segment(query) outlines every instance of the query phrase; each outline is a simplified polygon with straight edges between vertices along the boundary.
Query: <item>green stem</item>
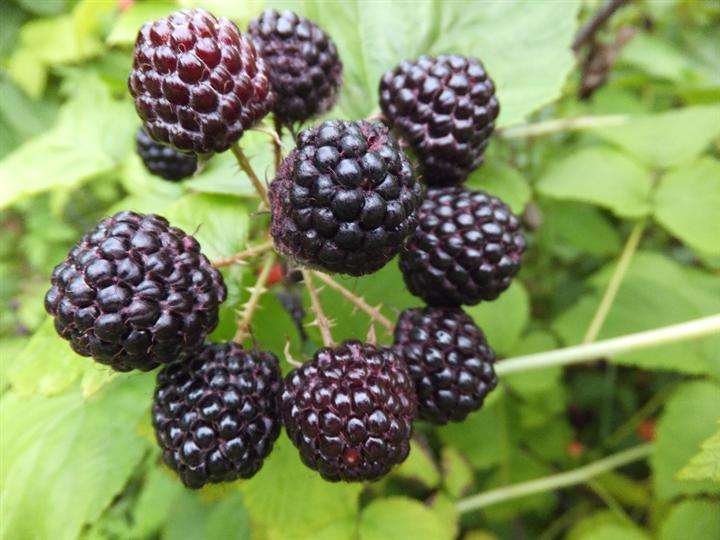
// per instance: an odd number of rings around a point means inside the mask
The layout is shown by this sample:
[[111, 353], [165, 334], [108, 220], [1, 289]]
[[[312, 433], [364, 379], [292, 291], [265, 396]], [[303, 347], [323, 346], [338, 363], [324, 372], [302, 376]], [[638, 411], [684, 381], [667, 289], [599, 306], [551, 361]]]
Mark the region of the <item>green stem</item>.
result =
[[498, 133], [501, 138], [507, 139], [540, 136], [565, 131], [579, 130], [603, 127], [607, 127], [621, 125], [627, 122], [629, 117], [626, 115], [607, 115], [605, 116], [591, 116], [561, 119], [556, 119], [526, 124], [521, 124], [498, 130]]
[[462, 499], [457, 502], [457, 510], [462, 514], [505, 501], [542, 492], [554, 490], [583, 483], [603, 473], [647, 457], [652, 452], [653, 446], [650, 444], [645, 444], [615, 454], [574, 470], [530, 481], [507, 486]]
[[520, 371], [526, 371], [554, 366], [568, 365], [598, 358], [609, 358], [618, 354], [652, 347], [668, 343], [683, 341], [716, 333], [720, 333], [720, 313], [674, 325], [605, 340], [597, 342], [512, 358], [498, 362], [495, 367], [496, 373], [501, 376]]
[[616, 297], [622, 282], [640, 242], [645, 226], [645, 220], [641, 220], [633, 228], [628, 238], [617, 265], [609, 282], [600, 303], [583, 339], [583, 343], [590, 343], [596, 340], [608, 315]]

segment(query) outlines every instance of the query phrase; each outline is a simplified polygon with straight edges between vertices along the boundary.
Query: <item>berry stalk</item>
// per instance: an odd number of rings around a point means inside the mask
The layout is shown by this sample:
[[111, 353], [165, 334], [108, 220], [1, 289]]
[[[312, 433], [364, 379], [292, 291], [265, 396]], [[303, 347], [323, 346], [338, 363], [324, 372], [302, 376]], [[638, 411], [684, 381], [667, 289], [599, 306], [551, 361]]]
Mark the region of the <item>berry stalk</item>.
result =
[[346, 299], [369, 316], [372, 322], [376, 322], [382, 326], [390, 335], [394, 330], [394, 324], [380, 312], [380, 306], [373, 307], [362, 297], [355, 294], [329, 276], [315, 270], [312, 274], [334, 290], [338, 292]]
[[264, 243], [246, 248], [246, 249], [226, 258], [217, 259], [212, 263], [214, 267], [218, 268], [235, 264], [239, 264], [273, 249], [273, 245], [272, 240]]
[[254, 287], [249, 288], [251, 295], [243, 308], [242, 315], [239, 321], [236, 333], [234, 337], [235, 342], [241, 344], [247, 338], [252, 320], [254, 314], [258, 306], [260, 298], [268, 290], [266, 286], [270, 272], [276, 260], [276, 254], [271, 251], [266, 257], [259, 276]]
[[270, 208], [270, 206], [266, 187], [256, 174], [243, 150], [238, 143], [234, 143], [230, 148], [234, 156], [235, 156], [240, 167], [248, 176], [258, 194], [267, 208]]
[[645, 444], [615, 454], [574, 470], [492, 490], [460, 500], [457, 504], [458, 511], [462, 514], [512, 499], [583, 483], [603, 473], [645, 458], [650, 455], [653, 450], [653, 444]]
[[317, 290], [312, 281], [312, 272], [306, 269], [302, 270], [303, 279], [306, 285], [311, 301], [311, 307], [315, 315], [315, 323], [318, 327], [322, 336], [323, 344], [327, 347], [333, 347], [335, 343], [330, 330], [331, 323], [325, 314], [322, 307]]
[[553, 366], [568, 365], [578, 363], [597, 358], [609, 358], [618, 354], [652, 347], [664, 344], [683, 341], [704, 336], [720, 333], [720, 313], [678, 324], [610, 339], [602, 341], [507, 359], [497, 363], [495, 367], [496, 373], [501, 376], [516, 372], [540, 369]]

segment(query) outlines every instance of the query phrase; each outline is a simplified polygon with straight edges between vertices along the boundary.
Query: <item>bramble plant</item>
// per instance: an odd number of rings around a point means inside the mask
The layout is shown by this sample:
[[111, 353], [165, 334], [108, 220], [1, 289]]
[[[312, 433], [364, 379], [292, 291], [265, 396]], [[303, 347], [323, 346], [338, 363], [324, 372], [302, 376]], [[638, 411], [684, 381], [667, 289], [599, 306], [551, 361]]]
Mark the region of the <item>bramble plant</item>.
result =
[[557, 538], [717, 538], [720, 534], [720, 287], [720, 106], [717, 56], [712, 48], [720, 31], [720, 11], [710, 3], [544, 2], [292, 2], [269, 6], [220, 0], [16, 2], [3, 7], [2, 146], [0, 150], [0, 219], [3, 223], [0, 420], [0, 536], [10, 538]]

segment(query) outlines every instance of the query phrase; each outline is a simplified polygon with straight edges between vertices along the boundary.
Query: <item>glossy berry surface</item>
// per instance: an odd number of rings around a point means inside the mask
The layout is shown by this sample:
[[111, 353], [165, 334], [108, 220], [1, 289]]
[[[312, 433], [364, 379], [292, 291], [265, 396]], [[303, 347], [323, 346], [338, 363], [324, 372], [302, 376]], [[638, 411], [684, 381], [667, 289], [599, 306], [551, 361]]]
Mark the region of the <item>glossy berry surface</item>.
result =
[[225, 151], [246, 131], [270, 111], [274, 99], [264, 61], [258, 55], [249, 37], [241, 33], [233, 22], [224, 18], [218, 18], [200, 8], [178, 11], [165, 18], [143, 25], [138, 34], [135, 46], [132, 70], [127, 84], [134, 99], [135, 107], [149, 134], [156, 140], [170, 145], [182, 151], [191, 151], [199, 154]]
[[402, 250], [399, 264], [409, 291], [434, 306], [474, 305], [483, 300], [493, 300], [510, 285], [511, 281], [520, 269], [522, 255], [525, 249], [525, 240], [520, 229], [520, 221], [501, 200], [486, 193], [466, 190], [458, 186], [429, 190], [420, 211], [419, 225]]
[[379, 269], [397, 254], [406, 238], [417, 227], [417, 211], [422, 201], [422, 188], [416, 180], [408, 160], [396, 141], [382, 124], [359, 121], [330, 120], [305, 130], [299, 134], [297, 147], [287, 156], [270, 187], [270, 196], [272, 216], [271, 231], [276, 248], [299, 264], [356, 276], [371, 273]]
[[473, 411], [480, 409], [487, 394], [497, 386], [497, 379], [493, 366], [495, 355], [482, 332], [468, 315], [458, 308], [427, 308], [407, 309], [400, 314], [395, 331], [395, 349], [398, 355], [406, 364], [414, 382], [418, 401], [418, 417], [439, 425], [452, 421], [462, 421]]
[[145, 371], [175, 360], [182, 354], [197, 348], [218, 323], [218, 307], [226, 299], [226, 289], [222, 276], [201, 252], [198, 242], [160, 216], [121, 212], [100, 222], [73, 247], [64, 261], [55, 267], [51, 279], [51, 287], [45, 297], [45, 309], [53, 316], [56, 330], [81, 356], [88, 356], [119, 371], [138, 369]]
[[268, 67], [270, 81], [276, 97], [273, 111], [281, 124], [291, 124], [304, 121], [328, 111], [335, 104], [342, 81], [342, 65], [334, 41], [313, 22], [290, 11], [279, 12], [270, 9], [263, 12], [259, 18], [251, 21], [247, 31], [252, 37], [256, 47]]
[[395, 465], [405, 460], [408, 454], [416, 405], [413, 385], [405, 366], [390, 349], [377, 347], [357, 341], [347, 341], [336, 348], [323, 348], [317, 351], [312, 361], [294, 370], [287, 375], [281, 399], [281, 413], [288, 435], [298, 448], [303, 462], [326, 479], [332, 481], [353, 481], [374, 480], [384, 475]]
[[147, 170], [152, 174], [171, 181], [179, 181], [193, 175], [197, 168], [197, 159], [195, 155], [182, 153], [166, 145], [158, 143], [151, 138], [143, 128], [139, 128], [136, 134], [136, 150]]
[[173, 363], [163, 368], [158, 375], [152, 410], [152, 421], [165, 463], [177, 473], [185, 485], [192, 488], [199, 488], [206, 484], [251, 477], [258, 472], [279, 434], [281, 424], [278, 411], [278, 400], [282, 382], [277, 358], [270, 352], [243, 349], [235, 343], [205, 345], [201, 351], [184, 361]]
[[404, 61], [382, 77], [380, 85], [380, 103], [382, 111], [389, 122], [414, 149], [421, 163], [424, 182], [434, 186], [446, 186], [462, 182], [468, 174], [482, 163], [485, 149], [499, 113], [499, 104], [495, 94], [495, 86], [479, 60], [454, 55], [436, 57], [422, 56], [414, 61]]

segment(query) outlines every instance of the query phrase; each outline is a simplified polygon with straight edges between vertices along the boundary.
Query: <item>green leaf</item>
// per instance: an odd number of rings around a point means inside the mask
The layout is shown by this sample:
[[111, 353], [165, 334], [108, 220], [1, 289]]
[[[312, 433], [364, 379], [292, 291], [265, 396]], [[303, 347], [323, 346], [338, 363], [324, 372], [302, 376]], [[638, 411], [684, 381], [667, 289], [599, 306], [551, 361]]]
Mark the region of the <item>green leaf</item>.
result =
[[24, 46], [16, 49], [8, 61], [7, 72], [11, 79], [31, 98], [39, 98], [43, 93], [45, 89], [48, 75], [48, 70], [30, 46]]
[[87, 402], [78, 391], [55, 397], [34, 396], [25, 400], [12, 392], [5, 395], [0, 403], [0, 417], [3, 427], [0, 467], [0, 507], [2, 511], [0, 522], [0, 535], [9, 539], [40, 538], [75, 539], [85, 523], [93, 523], [121, 489], [147, 449], [147, 442], [137, 434], [137, 425], [148, 410], [153, 380], [145, 376], [124, 376]]
[[581, 201], [604, 207], [623, 217], [640, 217], [650, 212], [649, 196], [652, 185], [652, 177], [648, 170], [633, 160], [618, 152], [608, 148], [598, 146], [584, 149], [571, 154], [566, 158], [552, 164], [537, 183], [537, 189], [542, 194], [555, 199]]
[[620, 59], [624, 62], [634, 65], [650, 74], [655, 76], [680, 82], [687, 80], [692, 68], [687, 56], [683, 55], [675, 46], [659, 36], [655, 36], [645, 33], [639, 33], [622, 49]]
[[145, 475], [144, 484], [139, 496], [133, 516], [133, 533], [138, 537], [145, 537], [150, 536], [162, 527], [171, 511], [174, 502], [178, 495], [183, 492], [184, 488], [172, 471], [161, 465], [150, 468], [149, 472]]
[[268, 539], [285, 539], [306, 538], [316, 531], [329, 526], [337, 521], [354, 520], [357, 513], [358, 498], [361, 488], [359, 484], [329, 483], [322, 479], [318, 473], [310, 469], [301, 462], [298, 452], [287, 437], [283, 435], [278, 441], [258, 474], [249, 480], [241, 483], [239, 487], [244, 495], [244, 502], [251, 520]]
[[662, 500], [667, 500], [681, 494], [710, 493], [720, 493], [720, 486], [708, 480], [678, 481], [677, 476], [679, 471], [697, 452], [702, 442], [714, 433], [720, 409], [720, 385], [710, 382], [689, 382], [680, 387], [668, 402], [664, 412], [657, 425], [655, 450], [650, 459], [653, 472], [653, 483], [656, 495]]
[[386, 1], [372, 2], [350, 0], [346, 2], [309, 1], [302, 3], [289, 1], [279, 4], [302, 13], [315, 21], [333, 37], [344, 64], [344, 85], [338, 107], [342, 116], [362, 119], [378, 108], [377, 88], [382, 74], [404, 60], [427, 54], [455, 53], [478, 57], [485, 63], [497, 87], [501, 108], [499, 123], [503, 125], [520, 122], [530, 113], [559, 96], [567, 74], [575, 62], [569, 46], [576, 28], [576, 18], [579, 2], [542, 2], [488, 3], [480, 9], [472, 2], [416, 2], [409, 8], [407, 3]]
[[680, 167], [669, 172], [662, 177], [655, 196], [655, 216], [658, 222], [671, 233], [696, 250], [708, 256], [720, 255], [720, 236], [713, 224], [711, 216], [720, 216], [720, 161], [708, 157], [703, 158], [692, 164]]
[[174, 1], [167, 1], [160, 0], [151, 2], [135, 2], [118, 16], [106, 40], [107, 45], [116, 46], [118, 45], [127, 46], [133, 45], [137, 36], [139, 29], [144, 23], [158, 19], [167, 15], [176, 10], [177, 7]]
[[472, 307], [468, 307], [466, 311], [484, 332], [491, 347], [500, 354], [505, 354], [516, 345], [529, 319], [530, 313], [529, 296], [522, 283], [516, 280], [507, 290], [500, 295], [498, 299], [492, 302], [484, 302]]
[[596, 207], [581, 203], [544, 200], [541, 205], [541, 210], [544, 218], [538, 233], [544, 249], [550, 250], [566, 262], [587, 255], [602, 257], [617, 254], [621, 248], [621, 241], [617, 229], [604, 214], [601, 210]]
[[20, 395], [42, 394], [48, 396], [57, 394], [66, 390], [82, 375], [97, 371], [103, 371], [110, 369], [95, 364], [90, 358], [81, 357], [72, 350], [68, 342], [59, 337], [56, 331], [51, 317], [46, 317], [45, 321], [32, 337], [26, 346], [9, 368], [8, 377], [15, 391]]
[[391, 497], [372, 501], [364, 510], [360, 516], [359, 535], [360, 540], [405, 540], [410, 538], [418, 540], [435, 540], [452, 539], [452, 534], [444, 525], [440, 517], [431, 510], [416, 500], [402, 497]]
[[485, 191], [498, 197], [511, 207], [516, 214], [521, 214], [531, 197], [530, 188], [525, 178], [515, 169], [510, 166], [494, 160], [487, 163], [473, 172], [466, 182], [468, 187]]
[[472, 467], [465, 457], [452, 446], [443, 446], [441, 455], [445, 491], [453, 498], [458, 498], [472, 491], [474, 484], [474, 473]]
[[577, 540], [616, 540], [620, 539], [625, 540], [650, 540], [649, 536], [641, 530], [628, 524], [604, 524], [581, 535], [577, 536]]
[[452, 423], [438, 428], [437, 432], [441, 440], [446, 444], [454, 447], [477, 469], [488, 469], [501, 463], [502, 460], [507, 458], [509, 449], [514, 442], [515, 436], [508, 421], [508, 409], [507, 396], [502, 388], [496, 388], [487, 398], [482, 408], [478, 411], [472, 413], [461, 423]]
[[[439, 3], [442, 7], [436, 17], [441, 22], [432, 35], [438, 39], [431, 49], [432, 53], [456, 53], [476, 56], [483, 61], [496, 84], [501, 105], [500, 124], [505, 125], [521, 122], [527, 115], [560, 95], [567, 74], [576, 63], [570, 48], [576, 28], [579, 2], [537, 2], [530, 0], [514, 2], [484, 2], [481, 8], [472, 0]], [[400, 6], [406, 18], [408, 10]], [[393, 34], [387, 34], [389, 39], [394, 39]]]
[[720, 105], [689, 107], [662, 113], [633, 118], [631, 122], [615, 127], [601, 128], [593, 132], [610, 142], [630, 152], [649, 166], [660, 168], [666, 168], [692, 161], [706, 149], [712, 140], [720, 135]]
[[702, 443], [700, 452], [693, 456], [677, 476], [681, 480], [701, 480], [708, 479], [720, 483], [720, 429], [716, 433]]
[[241, 250], [246, 245], [249, 223], [247, 211], [236, 198], [221, 195], [199, 194], [189, 194], [180, 199], [164, 211], [164, 215], [172, 224], [181, 228], [187, 233], [193, 235], [200, 242], [203, 253], [211, 259], [228, 256]]
[[720, 514], [717, 503], [709, 500], [685, 500], [673, 506], [669, 513], [660, 526], [658, 540], [675, 540], [681, 538], [690, 538], [694, 540], [715, 540], [720, 537]]
[[69, 189], [90, 178], [110, 171], [125, 158], [131, 147], [132, 134], [136, 121], [128, 103], [117, 102], [112, 99], [107, 87], [94, 75], [75, 78], [70, 89], [72, 97], [61, 107], [55, 127], [39, 136], [28, 141], [0, 161], [0, 209], [25, 197], [52, 189]]
[[[673, 261], [656, 253], [638, 252], [634, 257], [598, 338], [606, 339], [678, 323], [705, 316], [715, 314], [720, 303], [720, 284], [708, 274], [698, 270], [684, 267]], [[667, 344], [660, 347], [620, 354], [613, 357], [614, 362], [650, 369], [672, 370], [696, 374], [710, 374], [720, 377], [720, 336], [712, 336], [676, 344]], [[567, 345], [580, 343], [599, 304], [604, 290], [615, 267], [614, 263], [606, 266], [590, 278], [589, 283], [594, 289], [593, 293], [582, 297], [577, 303], [558, 317], [553, 326]]]
[[440, 473], [429, 448], [423, 443], [419, 443], [416, 438], [411, 441], [411, 450], [409, 456], [405, 461], [392, 471], [392, 476], [410, 480], [417, 482], [427, 488], [434, 488], [440, 483]]

